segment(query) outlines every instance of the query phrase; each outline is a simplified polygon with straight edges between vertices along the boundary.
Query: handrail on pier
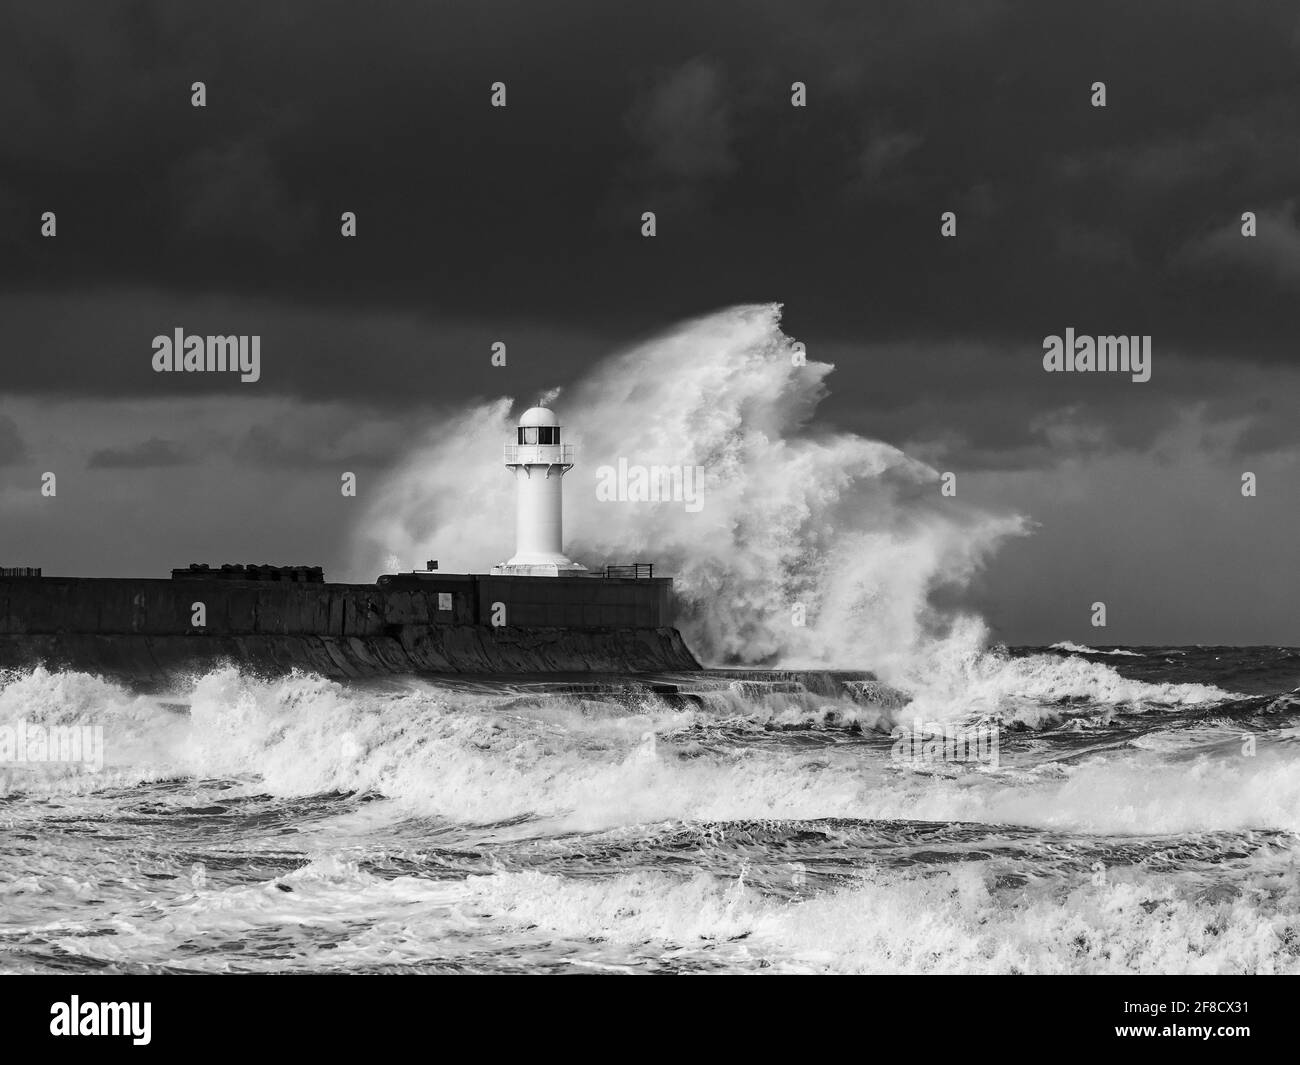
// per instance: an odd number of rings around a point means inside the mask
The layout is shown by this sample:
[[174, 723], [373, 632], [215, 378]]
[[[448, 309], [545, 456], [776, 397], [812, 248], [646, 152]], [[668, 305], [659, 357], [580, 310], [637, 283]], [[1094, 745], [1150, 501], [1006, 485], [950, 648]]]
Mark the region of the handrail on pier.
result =
[[605, 565], [604, 577], [608, 578], [639, 579], [653, 579], [653, 563], [633, 563], [631, 564]]

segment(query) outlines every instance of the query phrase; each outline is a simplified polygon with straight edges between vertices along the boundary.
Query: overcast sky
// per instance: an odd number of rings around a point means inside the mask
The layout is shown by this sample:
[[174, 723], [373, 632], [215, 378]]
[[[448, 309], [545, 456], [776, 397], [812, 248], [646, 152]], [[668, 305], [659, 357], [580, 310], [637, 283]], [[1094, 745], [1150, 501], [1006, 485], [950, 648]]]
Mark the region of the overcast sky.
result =
[[[193, 3], [180, 0], [72, 4], [41, 0], [0, 11], [0, 273], [2, 565], [43, 565], [47, 572], [155, 576], [194, 560], [317, 563], [348, 578], [348, 504], [337, 491], [340, 468], [380, 477], [417, 433], [471, 401], [574, 383], [607, 354], [687, 318], [739, 303], [784, 303], [783, 329], [836, 368], [818, 417], [959, 473], [962, 497], [1029, 515], [1038, 531], [1003, 550], [968, 595], [999, 637], [1014, 642], [1300, 644], [1295, 536], [1300, 512], [1297, 328], [1300, 323], [1300, 13], [1292, 3], [692, 2]], [[263, 336], [262, 380], [152, 372], [151, 338], [174, 330]], [[1071, 326], [1083, 334], [1152, 335], [1153, 379], [1043, 373], [1042, 338]], [[1105, 636], [1088, 626], [1092, 600], [1108, 601]], [[508, 368], [492, 368], [488, 349], [499, 338], [509, 343]], [[357, 212], [358, 238], [340, 238], [339, 214]], [[658, 236], [640, 237], [641, 211], [657, 211]], [[57, 499], [39, 496], [42, 472], [58, 473]], [[939, 215], [957, 212], [958, 237], [939, 236]], [[508, 107], [489, 107], [492, 82], [507, 83]], [[1241, 237], [1241, 212], [1257, 212], [1259, 236]], [[57, 212], [57, 238], [41, 238], [41, 212]], [[1241, 497], [1241, 472], [1258, 474], [1258, 497]], [[789, 105], [794, 80], [807, 83], [807, 108]], [[206, 82], [207, 108], [191, 107], [191, 82]], [[1090, 106], [1094, 81], [1106, 82], [1107, 107]]]

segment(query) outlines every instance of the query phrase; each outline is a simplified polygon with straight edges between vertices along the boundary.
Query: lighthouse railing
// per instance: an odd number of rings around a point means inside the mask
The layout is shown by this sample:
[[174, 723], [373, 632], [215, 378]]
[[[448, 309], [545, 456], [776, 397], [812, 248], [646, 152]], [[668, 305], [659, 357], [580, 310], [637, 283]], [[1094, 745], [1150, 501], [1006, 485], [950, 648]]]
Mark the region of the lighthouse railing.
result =
[[574, 464], [574, 445], [568, 444], [559, 445], [547, 444], [507, 444], [504, 448], [504, 461], [506, 465], [529, 464], [545, 464], [549, 465], [560, 464], [570, 466]]
[[630, 564], [606, 564], [604, 571], [605, 578], [637, 579], [653, 579], [653, 563], [632, 563]]

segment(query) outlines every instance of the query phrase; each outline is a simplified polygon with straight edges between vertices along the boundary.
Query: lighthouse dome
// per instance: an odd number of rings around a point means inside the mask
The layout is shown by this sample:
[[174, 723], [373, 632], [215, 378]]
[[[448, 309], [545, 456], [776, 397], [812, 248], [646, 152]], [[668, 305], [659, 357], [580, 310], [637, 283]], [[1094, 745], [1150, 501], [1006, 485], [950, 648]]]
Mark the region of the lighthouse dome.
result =
[[523, 412], [518, 423], [519, 427], [556, 427], [560, 425], [557, 415], [551, 409], [541, 406], [535, 406]]

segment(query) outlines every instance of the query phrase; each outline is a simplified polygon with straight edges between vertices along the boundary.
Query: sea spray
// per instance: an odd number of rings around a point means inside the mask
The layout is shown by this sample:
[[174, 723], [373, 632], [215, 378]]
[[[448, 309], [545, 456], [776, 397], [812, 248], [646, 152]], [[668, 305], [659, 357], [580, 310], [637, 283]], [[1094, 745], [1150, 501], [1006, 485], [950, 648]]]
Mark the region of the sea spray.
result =
[[[983, 648], [984, 627], [933, 608], [930, 594], [942, 585], [963, 585], [1003, 540], [1026, 530], [1024, 520], [940, 496], [938, 472], [884, 443], [812, 425], [833, 366], [798, 357], [795, 343], [781, 331], [779, 304], [739, 306], [700, 318], [607, 358], [565, 395], [566, 438], [578, 446], [577, 466], [566, 478], [565, 514], [569, 553], [589, 565], [645, 559], [675, 578], [683, 633], [700, 658], [714, 664], [869, 667], [886, 679], [922, 674], [934, 654], [959, 655]], [[511, 555], [513, 484], [497, 464], [500, 444], [512, 435], [511, 401], [502, 399], [438, 423], [379, 487], [356, 531], [356, 568], [369, 573], [385, 558], [439, 557], [447, 568], [481, 571]], [[608, 502], [597, 493], [599, 470], [623, 460], [648, 467], [703, 468], [703, 505], [695, 510], [646, 502]]]

